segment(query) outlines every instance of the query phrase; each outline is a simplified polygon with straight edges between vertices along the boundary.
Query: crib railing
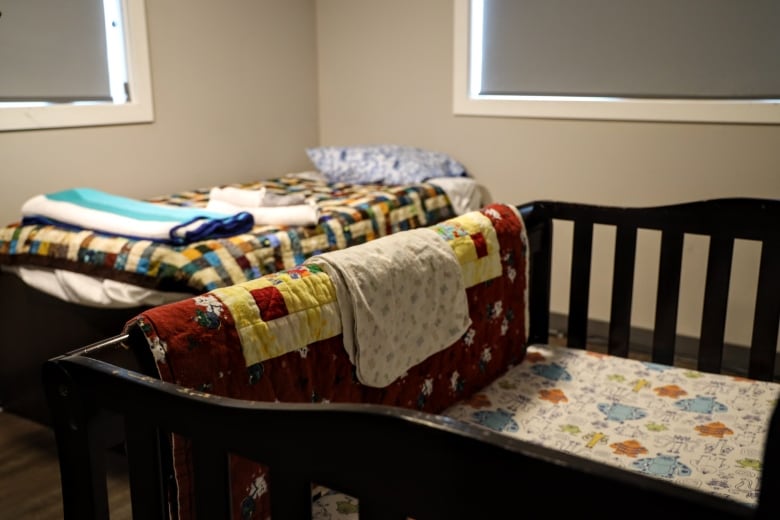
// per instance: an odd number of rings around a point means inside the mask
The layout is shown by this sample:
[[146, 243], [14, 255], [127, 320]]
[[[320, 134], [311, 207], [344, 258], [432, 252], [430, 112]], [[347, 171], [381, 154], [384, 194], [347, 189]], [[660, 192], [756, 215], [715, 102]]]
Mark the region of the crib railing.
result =
[[735, 239], [743, 239], [761, 242], [761, 252], [747, 377], [761, 380], [780, 380], [780, 367], [776, 368], [780, 306], [780, 201], [733, 198], [646, 208], [607, 207], [564, 202], [543, 201], [521, 206], [532, 243], [530, 308], [532, 314], [531, 341], [546, 342], [549, 323], [551, 264], [554, 253], [552, 236], [556, 221], [573, 221], [573, 234], [566, 340], [570, 347], [585, 348], [588, 332], [590, 285], [595, 225], [615, 226], [615, 246], [607, 350], [611, 355], [625, 356], [629, 354], [632, 306], [638, 230], [660, 230], [661, 240], [651, 360], [665, 364], [674, 364], [684, 237], [692, 233], [710, 238], [697, 360], [699, 371], [721, 373], [730, 282]]
[[[779, 504], [773, 496], [762, 496], [758, 511], [733, 501], [634, 472], [628, 472], [440, 416], [395, 407], [361, 404], [289, 404], [240, 401], [188, 390], [76, 353], [47, 363], [45, 370], [48, 397], [53, 406], [61, 464], [65, 519], [91, 520], [109, 518], [105, 479], [105, 449], [112, 441], [105, 428], [112, 421], [122, 423], [128, 459], [133, 518], [149, 520], [169, 518], [163, 472], [165, 464], [160, 440], [174, 432], [191, 441], [194, 473], [196, 518], [217, 519], [232, 518], [227, 454], [236, 454], [269, 467], [272, 518], [311, 519], [311, 484], [317, 483], [359, 499], [360, 520], [442, 519], [503, 518], [511, 510], [530, 517], [560, 516], [572, 510], [589, 511], [604, 519], [626, 518], [623, 507], [640, 507], [649, 518], [670, 514], [682, 518], [773, 518]], [[778, 448], [763, 460], [769, 467], [762, 484], [762, 495], [771, 495], [778, 483], [777, 466]], [[777, 431], [780, 422], [777, 410], [772, 428]]]

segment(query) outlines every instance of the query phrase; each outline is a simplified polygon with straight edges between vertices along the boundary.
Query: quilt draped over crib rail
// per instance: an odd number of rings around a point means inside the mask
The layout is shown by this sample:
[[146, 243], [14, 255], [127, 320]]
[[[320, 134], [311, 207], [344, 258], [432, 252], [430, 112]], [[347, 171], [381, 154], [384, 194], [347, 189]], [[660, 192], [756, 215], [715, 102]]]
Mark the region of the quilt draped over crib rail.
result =
[[[485, 278], [472, 278], [465, 289], [471, 325], [453, 344], [412, 367], [398, 379], [381, 388], [361, 384], [345, 350], [333, 283], [318, 265], [308, 264], [171, 304], [150, 309], [128, 322], [127, 331], [139, 331], [151, 347], [161, 379], [195, 390], [242, 399], [275, 402], [360, 402], [394, 405], [437, 413], [461, 399], [465, 399], [524, 358], [527, 336], [528, 242], [520, 215], [512, 205], [492, 204], [475, 213], [451, 219], [430, 227], [451, 246], [462, 272]], [[268, 512], [268, 477], [263, 467], [235, 456], [230, 458], [234, 511], [246, 513], [246, 518], [264, 518]], [[173, 454], [176, 487], [172, 504], [179, 518], [191, 518], [193, 505], [190, 452], [187, 442], [173, 435]]]

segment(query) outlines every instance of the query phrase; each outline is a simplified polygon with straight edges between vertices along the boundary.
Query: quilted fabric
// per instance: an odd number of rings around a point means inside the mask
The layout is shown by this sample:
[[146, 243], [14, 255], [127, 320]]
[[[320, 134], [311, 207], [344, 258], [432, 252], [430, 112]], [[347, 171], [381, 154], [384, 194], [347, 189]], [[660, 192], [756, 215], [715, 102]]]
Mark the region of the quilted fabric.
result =
[[[0, 229], [0, 265], [32, 265], [63, 269], [155, 289], [196, 294], [257, 278], [261, 275], [295, 267], [311, 255], [343, 248], [402, 230], [431, 225], [456, 215], [442, 188], [428, 184], [397, 186], [334, 184], [288, 176], [272, 180], [232, 185], [247, 190], [264, 189], [279, 196], [303, 196], [317, 206], [320, 217], [318, 225], [297, 227], [274, 225], [255, 226], [250, 232], [225, 238], [199, 241], [180, 246], [102, 234], [89, 230], [77, 231], [51, 225], [11, 225]], [[211, 188], [184, 192], [148, 200], [152, 202], [196, 208], [206, 207]]]
[[525, 360], [471, 398], [445, 410], [443, 414], [548, 447], [707, 492], [754, 506], [758, 499], [762, 457], [769, 419], [780, 394], [780, 384], [706, 373], [561, 347], [529, 346]]
[[[430, 357], [414, 367], [399, 380], [384, 388], [372, 388], [360, 384], [344, 348], [341, 334], [311, 342], [303, 347], [256, 363], [247, 358], [233, 314], [216, 295], [225, 294], [220, 290], [206, 295], [151, 309], [129, 322], [141, 326], [157, 361], [160, 378], [184, 387], [235, 398], [272, 402], [361, 402], [393, 405], [437, 413], [461, 399], [467, 398], [524, 357], [527, 331], [528, 245], [522, 219], [513, 206], [494, 204], [480, 210], [495, 232], [497, 249], [493, 253], [500, 261], [500, 276], [466, 288], [472, 327], [449, 348]], [[269, 507], [267, 473], [261, 466], [234, 456], [230, 461], [234, 510], [244, 515], [235, 518], [265, 519]], [[278, 320], [291, 313], [313, 313], [321, 318], [324, 314], [316, 309], [303, 310], [312, 302], [306, 298], [295, 298], [297, 303], [286, 303], [292, 291], [280, 288], [284, 307], [275, 293], [252, 290], [259, 321], [268, 322]], [[173, 445], [176, 473], [178, 517], [184, 519], [192, 517], [191, 454], [187, 442], [175, 436]], [[288, 286], [310, 291], [321, 286], [313, 281], [319, 276], [306, 265], [305, 272], [268, 275], [283, 282], [272, 287]], [[251, 302], [243, 294], [239, 312], [246, 318]], [[330, 296], [325, 290], [315, 299], [326, 306]], [[472, 233], [474, 242], [483, 243], [478, 234]], [[462, 228], [454, 219], [446, 225]], [[256, 322], [254, 326], [262, 328], [268, 326]]]
[[447, 154], [414, 147], [395, 145], [375, 145], [371, 146], [337, 146], [309, 148], [306, 152], [314, 166], [332, 182], [344, 182], [356, 184], [407, 184], [423, 182], [427, 179], [441, 177], [458, 177], [466, 175], [465, 167]]

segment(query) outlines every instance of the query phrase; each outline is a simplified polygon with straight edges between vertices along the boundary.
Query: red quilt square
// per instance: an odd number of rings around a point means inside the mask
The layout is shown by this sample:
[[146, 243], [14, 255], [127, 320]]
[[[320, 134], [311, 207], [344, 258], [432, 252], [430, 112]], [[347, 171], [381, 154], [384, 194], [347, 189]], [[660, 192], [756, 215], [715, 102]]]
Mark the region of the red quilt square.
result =
[[283, 295], [276, 287], [268, 287], [250, 291], [258, 307], [261, 318], [265, 321], [270, 321], [285, 316], [289, 314]]
[[476, 233], [470, 235], [470, 239], [471, 238], [476, 248], [477, 258], [481, 258], [488, 255], [487, 244], [485, 239], [482, 233]]

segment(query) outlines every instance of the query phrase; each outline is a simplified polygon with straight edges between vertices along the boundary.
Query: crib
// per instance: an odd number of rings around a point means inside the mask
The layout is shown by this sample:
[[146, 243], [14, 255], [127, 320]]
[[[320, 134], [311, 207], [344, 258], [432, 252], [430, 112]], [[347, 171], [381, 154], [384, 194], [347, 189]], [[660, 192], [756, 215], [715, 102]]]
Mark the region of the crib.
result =
[[[44, 381], [58, 444], [66, 518], [108, 518], [105, 484], [105, 451], [121, 445], [128, 458], [134, 518], [169, 518], [183, 511], [171, 508], [171, 433], [186, 439], [191, 469], [191, 514], [197, 518], [243, 518], [256, 513], [230, 494], [235, 469], [228, 461], [228, 453], [269, 467], [268, 512], [274, 518], [312, 518], [313, 488], [350, 497], [341, 504], [358, 505], [359, 518], [504, 518], [510, 511], [531, 515], [560, 515], [573, 510], [605, 518], [623, 518], [628, 514], [776, 519], [780, 511], [780, 417], [776, 396], [765, 403], [765, 437], [760, 458], [760, 490], [751, 504], [618, 467], [510, 435], [443, 413], [432, 413], [423, 406], [393, 406], [371, 402], [267, 402], [224, 397], [201, 388], [161, 381], [147, 340], [137, 328], [50, 360], [44, 367]], [[647, 208], [623, 208], [540, 200], [517, 207], [524, 229], [522, 263], [516, 255], [517, 277], [528, 291], [514, 295], [524, 303], [512, 313], [519, 318], [516, 349], [489, 375], [495, 382], [509, 384], [503, 377], [530, 362], [531, 349], [549, 344], [554, 222], [573, 221], [572, 261], [566, 347], [582, 354], [595, 348], [588, 337], [590, 276], [594, 225], [616, 226], [609, 334], [603, 351], [594, 353], [618, 364], [636, 354], [631, 339], [631, 308], [638, 229], [660, 230], [661, 240], [655, 322], [649, 364], [671, 366], [681, 362], [675, 348], [683, 239], [686, 233], [709, 236], [702, 324], [694, 375], [734, 374], [739, 382], [766, 384], [773, 391], [779, 379], [776, 359], [780, 297], [780, 202], [772, 200], [723, 199]], [[736, 239], [762, 242], [752, 337], [747, 361], [735, 362], [723, 342], [733, 246]], [[490, 381], [481, 381], [457, 402], [447, 403], [447, 410], [480, 396]]]

